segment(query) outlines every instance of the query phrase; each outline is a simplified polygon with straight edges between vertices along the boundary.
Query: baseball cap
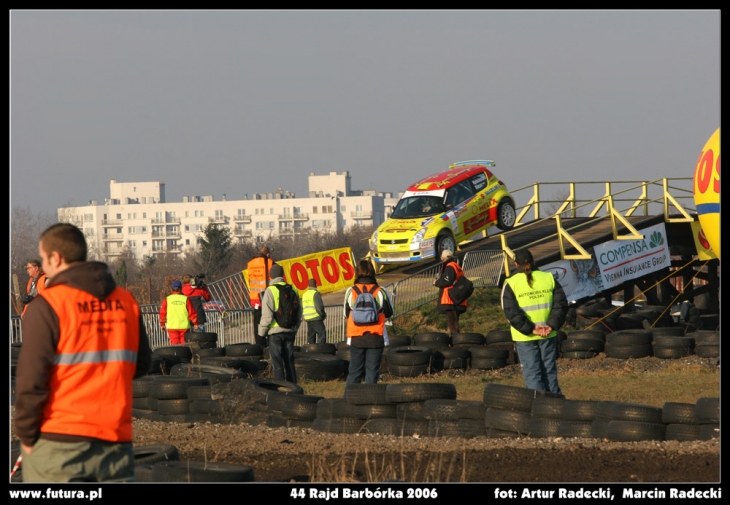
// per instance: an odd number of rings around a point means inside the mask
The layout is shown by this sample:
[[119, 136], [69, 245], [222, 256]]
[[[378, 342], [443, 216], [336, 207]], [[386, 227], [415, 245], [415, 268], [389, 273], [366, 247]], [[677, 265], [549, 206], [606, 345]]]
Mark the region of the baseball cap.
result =
[[271, 267], [270, 272], [270, 277], [272, 278], [283, 277], [284, 273], [283, 269], [280, 265], [276, 264], [275, 264]]
[[449, 258], [453, 257], [453, 252], [450, 250], [446, 249], [442, 252], [441, 256], [441, 260], [444, 261]]
[[176, 280], [172, 282], [172, 288], [175, 289], [180, 289], [182, 288], [182, 284], [181, 282]]

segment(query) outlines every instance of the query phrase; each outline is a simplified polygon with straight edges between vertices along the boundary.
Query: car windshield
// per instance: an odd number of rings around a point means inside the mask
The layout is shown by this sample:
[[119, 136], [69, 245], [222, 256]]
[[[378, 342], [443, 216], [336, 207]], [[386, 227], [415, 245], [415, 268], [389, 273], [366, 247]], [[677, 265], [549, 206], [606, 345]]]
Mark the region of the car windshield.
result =
[[442, 198], [437, 196], [413, 196], [400, 199], [397, 204], [391, 217], [399, 219], [416, 218], [431, 216], [445, 211]]

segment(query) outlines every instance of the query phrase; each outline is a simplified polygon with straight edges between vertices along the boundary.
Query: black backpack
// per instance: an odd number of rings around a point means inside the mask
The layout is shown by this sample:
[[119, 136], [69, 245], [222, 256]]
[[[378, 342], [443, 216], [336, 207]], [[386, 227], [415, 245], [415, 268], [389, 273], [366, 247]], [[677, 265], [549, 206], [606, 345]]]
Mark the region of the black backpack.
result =
[[473, 283], [463, 274], [452, 286], [448, 293], [454, 305], [459, 305], [471, 296], [474, 290]]
[[279, 293], [279, 301], [277, 310], [274, 313], [274, 319], [281, 328], [289, 329], [293, 328], [299, 324], [300, 301], [299, 297], [290, 284], [286, 284], [282, 285], [278, 284], [273, 284], [269, 287], [276, 287]]

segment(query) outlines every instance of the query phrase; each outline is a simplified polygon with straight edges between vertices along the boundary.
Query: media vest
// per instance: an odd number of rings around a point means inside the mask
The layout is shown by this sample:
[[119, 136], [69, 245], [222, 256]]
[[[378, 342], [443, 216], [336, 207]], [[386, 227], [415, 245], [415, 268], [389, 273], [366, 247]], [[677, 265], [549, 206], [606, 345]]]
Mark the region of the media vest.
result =
[[[532, 271], [533, 287], [529, 286], [526, 275], [522, 273], [515, 274], [506, 281], [513, 291], [518, 305], [525, 312], [528, 319], [535, 325], [547, 323], [552, 308], [555, 279], [551, 273], [538, 271]], [[513, 341], [530, 341], [544, 338], [537, 335], [524, 335], [512, 326], [511, 333]], [[547, 338], [555, 337], [557, 333], [555, 329]]]
[[[361, 326], [357, 325], [353, 322], [351, 313], [347, 319], [346, 336], [350, 338], [360, 337], [368, 333], [378, 335], [383, 335], [386, 317], [383, 311], [383, 304], [380, 303], [381, 297], [386, 296], [381, 293], [381, 286], [377, 286], [371, 293], [375, 299], [378, 306], [378, 322], [369, 326]], [[354, 289], [350, 290], [349, 305], [351, 309], [355, 307], [358, 295]], [[355, 284], [361, 291], [366, 288], [371, 291], [373, 284]]]
[[[455, 305], [450, 296], [448, 292], [452, 289], [452, 285], [444, 288], [439, 302], [442, 305]], [[454, 269], [456, 277], [455, 276], [454, 283], [461, 277], [464, 275], [463, 271], [456, 261], [452, 261], [448, 266], [450, 266]], [[467, 307], [467, 299], [458, 305], [461, 306]]]
[[302, 294], [303, 314], [303, 318], [306, 320], [313, 320], [321, 318], [319, 314], [316, 309], [314, 298], [318, 291], [315, 289], [309, 288]]
[[49, 381], [49, 401], [44, 409], [40, 429], [41, 433], [54, 433], [94, 438], [112, 442], [132, 442], [132, 382], [135, 374], [140, 335], [139, 331], [140, 309], [132, 295], [118, 286], [106, 300], [102, 301], [87, 292], [63, 285], [47, 288], [42, 294], [58, 317], [60, 333]]
[[188, 297], [182, 294], [175, 293], [170, 295], [166, 298], [167, 302], [166, 321], [164, 322], [167, 329], [176, 330], [184, 330], [190, 327], [188, 310], [187, 307]]
[[250, 302], [252, 306], [261, 303], [261, 295], [267, 287], [268, 283], [271, 279], [269, 274], [271, 266], [275, 263], [269, 258], [261, 256], [257, 256], [247, 263]]

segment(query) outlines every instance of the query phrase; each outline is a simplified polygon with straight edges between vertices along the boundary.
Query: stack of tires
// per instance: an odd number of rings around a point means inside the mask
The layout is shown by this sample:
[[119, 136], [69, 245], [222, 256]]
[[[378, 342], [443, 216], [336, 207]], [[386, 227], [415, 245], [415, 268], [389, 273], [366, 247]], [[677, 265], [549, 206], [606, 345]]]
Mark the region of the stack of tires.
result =
[[[507, 356], [505, 360], [507, 365], [518, 364], [519, 360], [511, 334], [511, 330], [507, 329], [508, 330], [491, 330], [485, 334], [485, 341], [486, 347], [492, 349], [507, 350]], [[472, 368], [474, 366], [472, 360]]]
[[189, 422], [194, 420], [191, 408], [192, 401], [188, 397], [188, 388], [192, 386], [210, 386], [210, 381], [206, 378], [167, 376], [148, 376], [133, 380], [133, 416], [139, 418], [159, 421], [174, 422]]
[[557, 429], [557, 436], [567, 438], [579, 437], [582, 438], [591, 438], [592, 425], [597, 416], [599, 402], [591, 400], [565, 400], [563, 404], [563, 415]]
[[606, 429], [606, 438], [610, 441], [620, 441], [665, 440], [666, 426], [662, 421], [662, 408], [646, 405], [623, 402], [614, 402], [611, 407], [610, 421]]
[[628, 329], [626, 330], [620, 330], [606, 335], [605, 353], [607, 357], [622, 359], [635, 358], [640, 358], [652, 355], [652, 347], [653, 335], [652, 330], [642, 329]]
[[605, 349], [606, 334], [602, 331], [594, 330], [576, 330], [564, 335], [566, 336], [560, 343], [560, 357], [570, 359], [585, 359], [592, 358], [596, 356]]
[[263, 359], [264, 351], [263, 347], [259, 344], [251, 343], [237, 343], [224, 346], [224, 355], [228, 357], [236, 357], [251, 362], [259, 372], [254, 376], [260, 376], [266, 369], [268, 365]]
[[390, 374], [397, 377], [415, 377], [429, 373], [431, 360], [433, 351], [430, 347], [413, 345], [415, 346], [403, 346], [390, 349], [385, 353], [388, 369]]
[[337, 347], [333, 344], [326, 343], [322, 344], [308, 344], [300, 346], [300, 350], [295, 356], [294, 363], [297, 374], [297, 380], [304, 381], [327, 381], [343, 378], [346, 372], [346, 365], [344, 360], [340, 357], [336, 355]]
[[485, 418], [486, 436], [492, 438], [514, 438], [527, 436], [529, 432], [529, 423], [531, 416], [533, 400], [539, 395], [554, 396], [550, 393], [537, 391], [532, 389], [492, 383], [485, 385], [483, 396], [483, 402], [486, 407]]
[[685, 336], [683, 327], [660, 327], [652, 329], [652, 352], [653, 356], [663, 359], [676, 359], [688, 356], [694, 354], [695, 340], [693, 336]]
[[713, 330], [699, 330], [687, 334], [687, 337], [694, 338], [695, 346], [694, 350], [696, 355], [705, 358], [719, 358], [720, 354], [719, 347], [719, 331]]
[[344, 398], [323, 398], [317, 402], [316, 407], [315, 418], [312, 423], [312, 428], [317, 431], [333, 433], [356, 433], [360, 432], [365, 422], [357, 417], [355, 413], [355, 405], [349, 402]]
[[[350, 384], [346, 386], [345, 397], [348, 403], [352, 404], [355, 417], [364, 422], [363, 431], [373, 433], [396, 434], [399, 423], [397, 419], [397, 405], [387, 400], [386, 395], [387, 384]], [[412, 433], [402, 433], [407, 435]]]

